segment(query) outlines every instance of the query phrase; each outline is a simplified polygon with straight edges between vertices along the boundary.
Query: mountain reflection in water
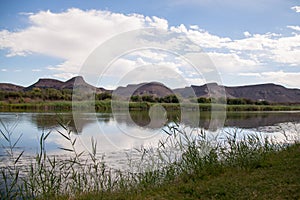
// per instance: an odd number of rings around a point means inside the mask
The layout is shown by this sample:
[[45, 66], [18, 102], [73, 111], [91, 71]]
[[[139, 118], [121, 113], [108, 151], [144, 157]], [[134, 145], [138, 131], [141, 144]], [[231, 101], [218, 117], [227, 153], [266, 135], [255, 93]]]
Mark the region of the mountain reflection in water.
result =
[[[147, 111], [134, 112], [126, 113], [99, 113], [95, 115], [86, 113], [79, 116], [80, 120], [76, 120], [76, 127], [72, 113], [57, 114], [49, 113], [38, 113], [31, 115], [31, 121], [39, 130], [46, 129], [52, 129], [59, 126], [58, 120], [66, 122], [69, 122], [70, 129], [79, 134], [81, 133], [85, 126], [95, 122], [95, 116], [98, 121], [108, 123], [113, 120], [120, 124], [125, 124], [128, 126], [138, 126], [153, 129], [160, 129], [166, 124], [172, 122], [176, 122], [185, 126], [189, 126], [195, 128], [195, 123], [190, 123], [191, 121], [195, 121], [195, 117], [199, 117], [198, 128], [208, 129], [213, 121], [218, 120], [218, 114], [212, 119], [211, 112], [201, 112], [200, 115], [194, 112], [185, 113], [183, 117], [177, 112], [168, 112], [165, 117], [155, 116], [150, 117]], [[250, 129], [268, 126], [273, 126], [280, 123], [292, 122], [299, 123], [300, 121], [300, 112], [227, 112], [226, 119], [224, 123], [224, 127], [233, 127], [245, 129]], [[215, 129], [223, 127], [212, 127]]]

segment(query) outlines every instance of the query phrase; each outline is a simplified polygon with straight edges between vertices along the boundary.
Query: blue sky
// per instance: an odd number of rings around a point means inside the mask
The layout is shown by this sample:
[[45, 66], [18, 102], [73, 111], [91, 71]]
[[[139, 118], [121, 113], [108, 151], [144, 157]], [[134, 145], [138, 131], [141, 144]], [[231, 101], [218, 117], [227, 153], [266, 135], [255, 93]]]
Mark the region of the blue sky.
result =
[[[271, 82], [293, 88], [300, 88], [300, 2], [295, 0], [243, 0], [239, 1], [229, 0], [187, 0], [145, 1], [141, 0], [131, 1], [98, 1], [94, 0], [80, 1], [59, 0], [41, 1], [29, 0], [25, 2], [2, 0], [0, 8], [0, 82], [7, 82], [27, 86], [41, 78], [54, 78], [65, 80], [80, 73], [82, 66], [92, 51], [109, 39], [123, 32], [149, 27], [161, 28], [167, 31], [179, 33], [190, 39], [206, 53], [217, 68], [224, 85], [240, 85], [264, 83]], [[196, 77], [193, 73], [187, 74], [188, 67], [174, 58], [167, 56], [161, 59], [153, 59], [157, 52], [144, 51], [128, 57], [121, 57], [114, 64], [108, 75], [106, 73], [99, 86], [110, 88], [114, 88], [124, 75], [136, 70], [136, 66], [144, 65], [148, 67], [145, 72], [152, 71], [148, 64], [168, 65], [169, 69], [185, 78], [187, 84], [201, 85], [207, 81], [203, 76]], [[146, 81], [151, 80], [151, 77], [142, 76]], [[162, 80], [167, 78], [162, 76]]]

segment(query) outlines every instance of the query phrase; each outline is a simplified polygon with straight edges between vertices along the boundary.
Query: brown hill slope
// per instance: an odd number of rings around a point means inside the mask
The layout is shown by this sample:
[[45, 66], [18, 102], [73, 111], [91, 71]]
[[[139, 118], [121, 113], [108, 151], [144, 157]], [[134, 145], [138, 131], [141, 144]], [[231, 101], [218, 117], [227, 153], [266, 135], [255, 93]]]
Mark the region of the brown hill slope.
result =
[[136, 95], [141, 95], [139, 96], [147, 95], [151, 95], [157, 97], [162, 97], [173, 94], [172, 90], [161, 83], [155, 82], [149, 82], [151, 83], [132, 84], [130, 84], [125, 87], [118, 87], [113, 93], [114, 95], [128, 98], [128, 97]]
[[[149, 82], [151, 83], [130, 84], [125, 87], [119, 87], [114, 91], [114, 95], [120, 96], [126, 98], [128, 98], [133, 95], [151, 95], [157, 97], [163, 97], [174, 93], [178, 94], [184, 98], [195, 97], [211, 97], [209, 96], [220, 97], [224, 89], [227, 98], [244, 98], [256, 101], [265, 100], [272, 103], [300, 103], [300, 89], [289, 89], [280, 85], [270, 84], [264, 84], [241, 86], [231, 87], [221, 86], [215, 83], [210, 83], [199, 86], [193, 85], [189, 87], [181, 88], [172, 90], [161, 83], [155, 82]], [[97, 88], [85, 82], [82, 76], [76, 76], [64, 82], [54, 79], [40, 79], [35, 83], [30, 86], [25, 88], [21, 86], [5, 83], [0, 83], [0, 90], [5, 91], [27, 91], [36, 88], [46, 89], [47, 88], [52, 88], [60, 90], [65, 89], [73, 89], [74, 87], [84, 89], [84, 91], [96, 91], [96, 93], [109, 92], [113, 92], [102, 88]]]
[[33, 84], [28, 87], [24, 88], [25, 91], [28, 91], [33, 89], [34, 88], [38, 88], [42, 89], [53, 88], [59, 90], [68, 89], [72, 90], [74, 88], [79, 88], [84, 90], [85, 91], [96, 91], [97, 93], [106, 92], [110, 92], [110, 91], [103, 88], [98, 88], [89, 84], [85, 82], [84, 78], [81, 76], [77, 76], [65, 81], [65, 82], [54, 79], [44, 78], [39, 79], [36, 83]]
[[[289, 89], [284, 87], [280, 85], [270, 84], [259, 84], [257, 85], [240, 86], [232, 87], [228, 87], [224, 86], [225, 92], [227, 98], [243, 98], [250, 99], [254, 101], [259, 101], [264, 100], [273, 103], [300, 103], [300, 89]], [[206, 84], [201, 86], [197, 86], [193, 85], [190, 87], [175, 89], [174, 92], [180, 95], [185, 98], [197, 96], [198, 97], [208, 97], [212, 95], [209, 94], [213, 94], [212, 96], [220, 96], [223, 86], [220, 86], [215, 83]]]
[[46, 78], [40, 78], [37, 82], [23, 89], [26, 91], [32, 90], [33, 88], [37, 88], [44, 89], [48, 88], [61, 89], [61, 87], [64, 82], [54, 79]]
[[16, 92], [21, 91], [25, 88], [22, 86], [16, 85], [8, 83], [0, 83], [0, 90], [5, 91], [12, 91]]

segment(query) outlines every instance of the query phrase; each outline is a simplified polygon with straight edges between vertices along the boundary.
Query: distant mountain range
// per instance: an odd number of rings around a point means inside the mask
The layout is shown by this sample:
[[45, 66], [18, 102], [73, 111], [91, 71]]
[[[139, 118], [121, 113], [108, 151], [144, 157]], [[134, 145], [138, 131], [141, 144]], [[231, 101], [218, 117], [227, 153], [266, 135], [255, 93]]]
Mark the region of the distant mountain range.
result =
[[[221, 96], [222, 88], [224, 87], [226, 96], [228, 98], [242, 98], [249, 99], [255, 101], [259, 101], [263, 100], [267, 101], [271, 103], [300, 103], [300, 89], [289, 89], [280, 85], [272, 84], [273, 83], [265, 84], [238, 86], [232, 87], [224, 86], [220, 86], [215, 83], [211, 83], [200, 86], [193, 85], [190, 87], [175, 89], [174, 92], [179, 94], [185, 98], [192, 96], [193, 91], [197, 97], [209, 97], [210, 92], [215, 96]], [[210, 88], [210, 91], [207, 89]]]
[[256, 101], [264, 100], [273, 103], [300, 103], [300, 89], [292, 89], [286, 88], [280, 85], [272, 84], [263, 84], [231, 87], [221, 86], [215, 83], [210, 83], [199, 86], [193, 85], [189, 87], [181, 88], [172, 90], [161, 83], [155, 82], [135, 84], [130, 84], [125, 87], [119, 87], [113, 91], [93, 86], [85, 82], [82, 76], [78, 76], [64, 82], [56, 79], [40, 79], [35, 83], [27, 87], [6, 83], [0, 83], [0, 90], [13, 92], [25, 91], [29, 91], [35, 88], [45, 89], [49, 88], [53, 88], [58, 90], [78, 88], [95, 91], [98, 93], [109, 92], [122, 97], [127, 98], [133, 95], [152, 95], [158, 97], [162, 97], [173, 94], [178, 94], [184, 98], [188, 98], [192, 96], [203, 97], [209, 97], [211, 93], [215, 96], [221, 96], [224, 87], [227, 98], [244, 98]]
[[85, 81], [82, 76], [76, 76], [64, 82], [59, 80], [47, 78], [42, 78], [40, 79], [35, 83], [27, 87], [6, 83], [0, 83], [0, 90], [5, 91], [29, 91], [35, 88], [45, 89], [50, 88], [56, 89], [59, 90], [68, 89], [73, 90], [75, 85], [75, 87], [79, 87], [84, 89], [96, 91], [97, 93], [108, 92], [112, 92], [109, 90], [107, 90], [103, 88], [98, 88], [87, 83]]

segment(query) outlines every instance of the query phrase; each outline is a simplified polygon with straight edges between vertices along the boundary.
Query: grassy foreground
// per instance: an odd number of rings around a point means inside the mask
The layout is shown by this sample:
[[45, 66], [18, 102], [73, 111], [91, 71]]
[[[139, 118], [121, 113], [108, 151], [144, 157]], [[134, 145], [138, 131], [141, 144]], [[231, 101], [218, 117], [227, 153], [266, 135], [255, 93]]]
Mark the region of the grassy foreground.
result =
[[0, 129], [0, 136], [5, 143], [3, 147], [8, 156], [0, 158], [5, 165], [0, 166], [0, 199], [300, 199], [300, 150], [299, 137], [287, 138], [287, 141], [296, 141], [292, 144], [277, 143], [268, 138], [258, 134], [248, 135], [241, 135], [237, 132], [229, 132], [224, 135], [216, 136], [207, 135], [204, 131], [198, 129], [189, 132], [175, 123], [164, 129], [167, 137], [159, 141], [157, 147], [142, 147], [136, 151], [140, 157], [128, 163], [128, 169], [112, 169], [105, 163], [105, 159], [97, 154], [97, 141], [91, 138], [91, 152], [77, 152], [76, 147], [76, 137], [68, 127], [68, 123], [58, 122], [65, 131], [57, 131], [70, 145], [59, 148], [69, 153], [66, 158], [60, 159], [54, 156], [48, 156], [46, 151], [47, 139], [51, 132], [40, 134], [40, 149], [30, 164], [23, 166], [22, 159], [24, 151], [20, 152], [18, 145], [21, 135], [16, 141], [12, 141], [12, 133], [0, 119], [3, 129]]
[[119, 193], [117, 192], [100, 194], [87, 194], [79, 196], [75, 199], [161, 199], [300, 199], [300, 144], [295, 144], [282, 151], [269, 153], [261, 164], [252, 169], [238, 169], [234, 167], [228, 167], [222, 168], [216, 173], [207, 172], [200, 176], [196, 174], [182, 175], [175, 180], [159, 186], [150, 186], [146, 189], [142, 191], [136, 190], [132, 190], [125, 193]]

